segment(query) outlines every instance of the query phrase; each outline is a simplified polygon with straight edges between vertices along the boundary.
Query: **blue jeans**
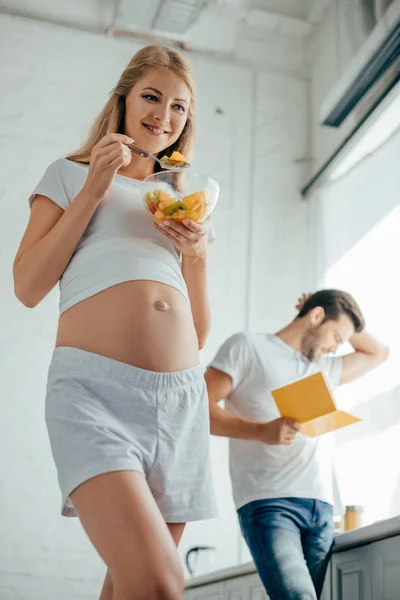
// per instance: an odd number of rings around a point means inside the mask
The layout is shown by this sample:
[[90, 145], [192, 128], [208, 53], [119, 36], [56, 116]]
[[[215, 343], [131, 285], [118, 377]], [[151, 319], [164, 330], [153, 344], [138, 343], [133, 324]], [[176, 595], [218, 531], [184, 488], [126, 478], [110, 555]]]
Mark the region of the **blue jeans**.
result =
[[240, 508], [238, 513], [241, 529], [251, 553], [260, 577], [271, 600], [315, 600], [320, 598], [334, 542], [333, 506], [318, 500], [295, 498], [280, 498], [254, 501]]

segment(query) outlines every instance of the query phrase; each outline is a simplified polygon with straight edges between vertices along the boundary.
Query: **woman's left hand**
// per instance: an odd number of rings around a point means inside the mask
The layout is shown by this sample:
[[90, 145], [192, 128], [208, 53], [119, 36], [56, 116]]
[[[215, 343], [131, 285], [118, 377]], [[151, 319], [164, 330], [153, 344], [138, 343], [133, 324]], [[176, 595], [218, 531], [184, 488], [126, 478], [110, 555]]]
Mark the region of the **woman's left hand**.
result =
[[204, 223], [198, 224], [188, 220], [183, 221], [182, 223], [169, 220], [159, 224], [154, 222], [155, 227], [168, 238], [183, 255], [193, 258], [202, 257], [206, 255], [208, 243], [208, 234], [210, 219], [207, 219]]

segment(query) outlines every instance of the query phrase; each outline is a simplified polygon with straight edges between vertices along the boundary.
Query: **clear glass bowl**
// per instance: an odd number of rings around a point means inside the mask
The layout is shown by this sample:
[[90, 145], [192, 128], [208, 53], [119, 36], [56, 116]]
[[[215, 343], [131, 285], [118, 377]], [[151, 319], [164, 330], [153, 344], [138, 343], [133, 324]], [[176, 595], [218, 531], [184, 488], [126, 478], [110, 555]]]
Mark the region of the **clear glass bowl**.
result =
[[206, 175], [189, 169], [182, 171], [163, 171], [147, 177], [141, 184], [141, 192], [146, 209], [156, 222], [162, 222], [166, 220], [182, 221], [188, 220], [200, 223], [207, 219], [211, 214], [217, 202], [219, 194], [219, 185], [212, 179]]

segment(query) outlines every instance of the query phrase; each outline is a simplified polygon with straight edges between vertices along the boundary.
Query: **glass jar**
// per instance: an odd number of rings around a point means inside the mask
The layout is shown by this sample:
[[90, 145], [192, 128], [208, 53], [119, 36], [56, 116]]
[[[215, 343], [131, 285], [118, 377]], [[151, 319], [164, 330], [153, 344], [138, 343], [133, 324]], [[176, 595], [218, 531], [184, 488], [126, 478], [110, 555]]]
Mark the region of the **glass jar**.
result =
[[362, 527], [363, 523], [362, 524], [363, 506], [356, 506], [346, 506], [346, 509], [344, 517], [344, 531], [348, 531]]

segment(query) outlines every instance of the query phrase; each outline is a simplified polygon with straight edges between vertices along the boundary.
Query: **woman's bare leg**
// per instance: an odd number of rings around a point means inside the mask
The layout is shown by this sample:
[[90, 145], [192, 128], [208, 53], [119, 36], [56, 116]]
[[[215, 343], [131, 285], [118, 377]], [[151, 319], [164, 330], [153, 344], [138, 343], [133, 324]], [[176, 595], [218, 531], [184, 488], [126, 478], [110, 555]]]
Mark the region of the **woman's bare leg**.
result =
[[106, 591], [112, 586], [113, 593], [112, 600], [179, 600], [183, 597], [184, 583], [183, 571], [176, 549], [175, 540], [179, 540], [184, 528], [184, 524], [175, 524], [169, 529], [162, 517], [144, 477], [141, 473], [130, 471], [119, 471], [94, 477], [77, 488], [71, 495], [76, 511], [87, 534], [109, 569], [109, 574], [105, 581]]
[[[109, 570], [108, 569], [99, 600], [113, 600], [113, 585], [111, 577]], [[166, 523], [174, 540], [176, 546], [178, 546], [184, 530], [186, 523], [174, 523], [170, 524]]]
[[106, 577], [105, 578], [99, 599], [100, 600], [113, 600], [113, 586], [110, 571], [107, 569]]

